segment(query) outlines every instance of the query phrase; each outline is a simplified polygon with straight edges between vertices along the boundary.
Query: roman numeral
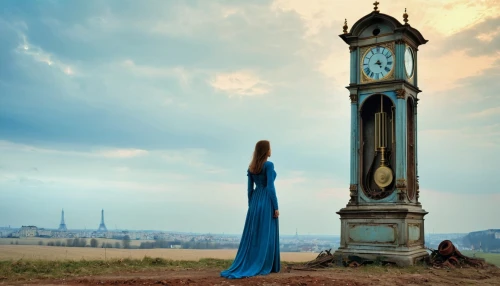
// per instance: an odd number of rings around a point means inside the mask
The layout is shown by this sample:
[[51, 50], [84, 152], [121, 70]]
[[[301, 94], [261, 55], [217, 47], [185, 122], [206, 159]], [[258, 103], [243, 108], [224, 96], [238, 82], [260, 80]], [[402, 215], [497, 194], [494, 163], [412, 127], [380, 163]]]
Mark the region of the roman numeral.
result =
[[387, 64], [388, 65], [392, 65], [392, 61], [388, 61]]
[[387, 66], [383, 69], [388, 72], [391, 70], [387, 67]]
[[376, 51], [379, 52], [380, 52], [380, 47], [376, 47]]
[[375, 75], [375, 79], [378, 80], [379, 78], [379, 73], [376, 73]]
[[372, 71], [370, 74], [371, 79], [372, 78], [374, 77], [374, 73]]
[[369, 67], [368, 67], [364, 69], [365, 72], [368, 76], [371, 72], [371, 71]]

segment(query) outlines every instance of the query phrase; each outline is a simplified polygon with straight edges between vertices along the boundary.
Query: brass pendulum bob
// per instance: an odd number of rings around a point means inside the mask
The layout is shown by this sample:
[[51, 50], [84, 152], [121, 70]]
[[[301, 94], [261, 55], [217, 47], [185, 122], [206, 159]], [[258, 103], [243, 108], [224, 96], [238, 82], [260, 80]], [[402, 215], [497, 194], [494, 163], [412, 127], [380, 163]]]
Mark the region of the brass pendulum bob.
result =
[[387, 133], [387, 113], [383, 111], [383, 97], [381, 97], [381, 112], [375, 113], [375, 141], [376, 151], [381, 153], [381, 158], [380, 165], [377, 169], [374, 174], [374, 180], [376, 184], [380, 187], [382, 192], [386, 189], [384, 188], [388, 186], [392, 183], [393, 178], [392, 171], [387, 165], [385, 155], [386, 157]]

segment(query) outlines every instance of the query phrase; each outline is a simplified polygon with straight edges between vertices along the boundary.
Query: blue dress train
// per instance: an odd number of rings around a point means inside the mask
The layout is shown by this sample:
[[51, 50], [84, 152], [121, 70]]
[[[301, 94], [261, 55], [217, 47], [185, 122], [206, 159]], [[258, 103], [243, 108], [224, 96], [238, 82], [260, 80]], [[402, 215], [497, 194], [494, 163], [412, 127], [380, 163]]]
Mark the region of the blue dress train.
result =
[[[221, 277], [233, 279], [249, 277], [259, 275], [266, 275], [272, 272], [279, 272], [281, 267], [280, 262], [279, 233], [279, 227], [278, 218], [274, 218], [274, 211], [278, 209], [278, 203], [274, 183], [277, 174], [276, 173], [272, 162], [266, 161], [260, 174], [253, 174], [247, 171], [248, 181], [248, 199], [249, 207], [242, 236], [236, 257], [230, 268], [221, 272]], [[254, 189], [254, 182], [257, 187]]]

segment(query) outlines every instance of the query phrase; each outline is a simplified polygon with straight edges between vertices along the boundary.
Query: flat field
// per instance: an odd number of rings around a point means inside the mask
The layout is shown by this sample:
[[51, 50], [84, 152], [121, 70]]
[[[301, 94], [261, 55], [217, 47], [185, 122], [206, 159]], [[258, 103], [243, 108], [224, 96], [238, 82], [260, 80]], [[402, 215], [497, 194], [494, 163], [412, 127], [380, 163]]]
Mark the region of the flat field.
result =
[[[82, 247], [62, 247], [31, 245], [0, 245], [0, 260], [14, 260], [23, 259], [46, 260], [93, 260], [116, 259], [142, 259], [147, 256], [148, 257], [160, 258], [172, 260], [183, 260], [196, 261], [203, 258], [224, 259], [222, 260], [234, 259], [236, 253], [236, 249], [226, 250], [211, 250], [171, 249], [113, 249]], [[283, 261], [298, 262], [304, 262], [312, 260], [318, 255], [314, 253], [281, 253], [281, 258]]]

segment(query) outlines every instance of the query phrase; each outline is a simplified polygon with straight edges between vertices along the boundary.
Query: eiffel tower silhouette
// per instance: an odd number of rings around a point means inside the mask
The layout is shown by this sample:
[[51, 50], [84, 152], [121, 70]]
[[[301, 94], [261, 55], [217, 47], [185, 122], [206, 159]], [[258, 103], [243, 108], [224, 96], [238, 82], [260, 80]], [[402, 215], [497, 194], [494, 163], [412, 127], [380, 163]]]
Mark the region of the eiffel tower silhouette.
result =
[[101, 221], [98, 229], [97, 232], [107, 232], [107, 229], [104, 222], [104, 211], [102, 208], [101, 215]]
[[61, 221], [59, 226], [58, 231], [67, 231], [67, 229], [64, 218], [64, 210], [62, 209], [61, 217]]

